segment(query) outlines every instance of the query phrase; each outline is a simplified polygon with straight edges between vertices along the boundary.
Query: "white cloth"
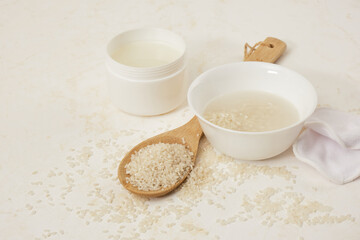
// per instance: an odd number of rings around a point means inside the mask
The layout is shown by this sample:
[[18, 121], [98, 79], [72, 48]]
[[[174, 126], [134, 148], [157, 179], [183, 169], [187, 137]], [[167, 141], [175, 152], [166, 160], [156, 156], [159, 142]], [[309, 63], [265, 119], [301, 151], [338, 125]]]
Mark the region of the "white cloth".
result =
[[347, 183], [354, 180], [360, 176], [360, 116], [358, 115], [326, 108], [318, 108], [310, 118], [305, 123], [305, 129], [293, 145], [293, 152], [298, 159], [310, 165], [335, 183], [340, 184]]

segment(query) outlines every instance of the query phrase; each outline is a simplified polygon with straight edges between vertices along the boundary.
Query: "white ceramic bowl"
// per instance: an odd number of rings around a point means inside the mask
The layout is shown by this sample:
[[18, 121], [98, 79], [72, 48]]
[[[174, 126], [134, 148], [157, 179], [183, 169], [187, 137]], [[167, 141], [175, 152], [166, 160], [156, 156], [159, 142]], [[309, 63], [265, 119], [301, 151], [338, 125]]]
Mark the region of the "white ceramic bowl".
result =
[[[279, 154], [289, 148], [299, 134], [303, 126], [304, 121], [313, 113], [317, 105], [317, 95], [315, 90], [309, 81], [299, 74], [293, 71], [275, 64], [259, 62], [238, 62], [224, 65], [214, 68], [205, 72], [193, 81], [188, 91], [188, 103], [198, 118], [204, 132], [208, 140], [217, 151], [237, 159], [248, 160], [259, 160], [269, 158]], [[243, 90], [248, 92], [248, 90], [263, 91], [275, 94], [284, 98], [291, 102], [297, 109], [300, 117], [299, 121], [292, 125], [284, 128], [271, 131], [261, 132], [249, 132], [237, 131], [223, 128], [208, 121], [201, 115], [209, 102], [216, 97], [224, 94]]]

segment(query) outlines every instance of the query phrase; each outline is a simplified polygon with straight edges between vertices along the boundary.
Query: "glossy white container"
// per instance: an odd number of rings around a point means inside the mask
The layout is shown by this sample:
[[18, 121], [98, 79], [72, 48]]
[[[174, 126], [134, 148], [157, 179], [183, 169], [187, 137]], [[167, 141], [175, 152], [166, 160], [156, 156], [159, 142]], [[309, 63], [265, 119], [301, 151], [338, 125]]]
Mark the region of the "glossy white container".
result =
[[[290, 147], [299, 134], [303, 126], [304, 121], [313, 113], [317, 105], [317, 94], [310, 82], [298, 73], [275, 64], [259, 62], [240, 62], [228, 64], [214, 68], [200, 75], [191, 85], [188, 92], [188, 103], [197, 116], [205, 134], [209, 141], [215, 149], [224, 154], [237, 159], [248, 160], [259, 160], [269, 158], [278, 155]], [[242, 90], [246, 91], [251, 90], [269, 92], [280, 96], [291, 102], [297, 109], [300, 117], [299, 121], [292, 125], [284, 128], [271, 131], [261, 132], [245, 132], [232, 130], [223, 128], [212, 123], [203, 118], [202, 114], [207, 104], [213, 99], [221, 95]]]
[[[184, 101], [186, 88], [185, 76], [185, 58], [186, 46], [182, 38], [174, 33], [164, 29], [154, 28], [141, 28], [122, 33], [114, 37], [107, 46], [106, 63], [108, 71], [108, 78], [109, 92], [112, 102], [122, 110], [131, 114], [144, 116], [159, 115], [170, 111], [174, 109]], [[161, 66], [151, 67], [135, 67], [122, 64], [114, 60], [112, 56], [122, 45], [137, 41], [151, 41], [163, 43], [174, 48], [179, 51], [179, 57], [173, 61]]]

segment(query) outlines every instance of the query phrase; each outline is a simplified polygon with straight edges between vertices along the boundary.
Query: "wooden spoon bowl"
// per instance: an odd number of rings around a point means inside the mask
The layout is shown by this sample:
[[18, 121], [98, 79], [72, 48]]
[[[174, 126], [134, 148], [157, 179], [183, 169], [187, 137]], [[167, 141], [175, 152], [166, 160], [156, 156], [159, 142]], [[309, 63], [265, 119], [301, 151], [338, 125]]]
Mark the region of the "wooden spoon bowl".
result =
[[182, 126], [173, 130], [163, 133], [148, 139], [140, 143], [131, 149], [125, 156], [122, 160], [119, 166], [118, 171], [118, 177], [121, 183], [125, 188], [131, 192], [142, 196], [149, 197], [157, 197], [165, 195], [169, 193], [178, 187], [186, 178], [191, 171], [190, 170], [185, 174], [183, 178], [177, 181], [174, 185], [167, 188], [152, 191], [148, 191], [140, 190], [135, 186], [126, 181], [126, 178], [131, 176], [126, 173], [125, 167], [131, 160], [131, 155], [143, 148], [149, 145], [158, 143], [183, 144], [193, 153], [192, 160], [195, 164], [198, 148], [199, 141], [203, 134], [201, 127], [196, 117], [193, 117], [189, 122]]

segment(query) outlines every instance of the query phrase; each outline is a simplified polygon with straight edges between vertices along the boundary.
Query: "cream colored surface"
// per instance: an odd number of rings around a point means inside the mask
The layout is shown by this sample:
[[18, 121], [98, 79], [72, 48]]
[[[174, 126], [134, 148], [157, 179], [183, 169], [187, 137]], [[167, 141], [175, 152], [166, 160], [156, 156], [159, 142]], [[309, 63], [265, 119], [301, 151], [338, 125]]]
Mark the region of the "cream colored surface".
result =
[[184, 36], [188, 46], [188, 79], [192, 80], [203, 71], [217, 65], [242, 60], [244, 42], [255, 43], [269, 36], [277, 37], [287, 43], [287, 52], [277, 63], [303, 74], [312, 82], [318, 92], [320, 104], [360, 114], [360, 5], [358, 1], [229, 1], [150, 1], [31, 1], [1, 0], [0, 8], [0, 239], [208, 239], [236, 239], [240, 237], [251, 239], [360, 239], [360, 179], [345, 185], [336, 185], [328, 181], [312, 168], [297, 160], [290, 150], [270, 160], [253, 163], [234, 161], [228, 158], [217, 156], [206, 139], [202, 140], [197, 164], [188, 181], [176, 193], [160, 199], [143, 199], [128, 193], [117, 180], [117, 165], [128, 149], [144, 139], [187, 122], [193, 115], [185, 103], [175, 111], [158, 117], [137, 117], [128, 115], [116, 109], [109, 101], [106, 85], [105, 46], [110, 38], [127, 29], [149, 26], [166, 28]]

